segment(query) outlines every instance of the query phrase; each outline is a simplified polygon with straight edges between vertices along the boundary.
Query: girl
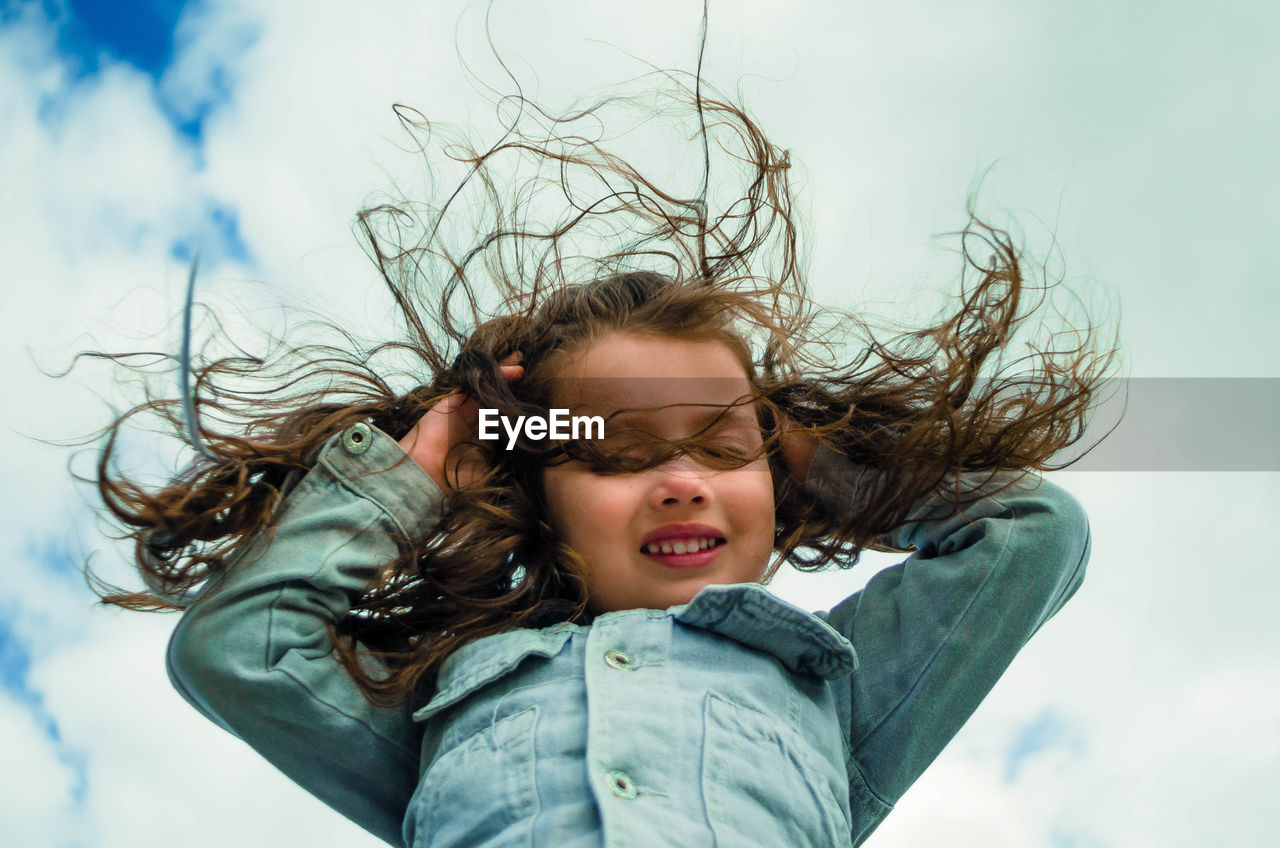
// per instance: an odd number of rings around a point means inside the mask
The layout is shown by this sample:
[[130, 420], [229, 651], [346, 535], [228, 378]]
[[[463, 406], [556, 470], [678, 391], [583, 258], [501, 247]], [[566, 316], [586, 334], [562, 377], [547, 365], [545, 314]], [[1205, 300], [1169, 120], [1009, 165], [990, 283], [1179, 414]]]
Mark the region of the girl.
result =
[[[1077, 590], [1090, 549], [1086, 517], [1069, 494], [1030, 473], [1079, 438], [1090, 402], [1112, 359], [1088, 330], [1068, 330], [1011, 364], [1001, 354], [1032, 314], [1018, 254], [1004, 234], [972, 218], [964, 233], [994, 250], [978, 281], [938, 325], [882, 342], [851, 314], [835, 325], [866, 348], [851, 366], [833, 361], [834, 341], [805, 295], [787, 180], [787, 159], [732, 102], [705, 95], [700, 79], [674, 99], [689, 106], [705, 158], [700, 189], [685, 199], [561, 121], [530, 131], [523, 110], [497, 146], [458, 156], [471, 170], [443, 207], [383, 206], [361, 213], [362, 230], [405, 319], [410, 338], [366, 353], [305, 349], [286, 380], [264, 359], [227, 358], [199, 364], [202, 409], [246, 416], [239, 429], [199, 426], [200, 459], [157, 493], [123, 480], [110, 464], [118, 420], [101, 458], [99, 486], [109, 507], [131, 527], [150, 592], [107, 595], [107, 601], [137, 608], [185, 607], [167, 654], [172, 682], [195, 708], [249, 744], [317, 797], [391, 844], [411, 846], [688, 845], [846, 846], [861, 844], [966, 720], [1028, 638]], [[911, 553], [825, 613], [807, 613], [762, 588], [779, 566], [851, 565], [868, 546]], [[603, 433], [554, 439], [527, 427], [512, 442], [479, 438], [480, 409], [509, 421], [547, 419], [555, 409], [603, 422]], [[448, 246], [453, 203], [478, 184], [491, 224], [462, 252]], [[409, 351], [429, 383], [401, 393], [374, 369], [375, 353]], [[510, 156], [555, 169], [505, 196], [499, 163]], [[563, 216], [539, 230], [548, 185], [562, 198]], [[152, 409], [180, 429], [178, 402], [155, 400], [127, 414]], [[416, 220], [426, 233], [408, 248], [388, 249], [387, 223], [402, 242]], [[713, 148], [744, 181], [710, 180]], [[229, 386], [226, 375], [272, 380], [267, 393]], [[591, 121], [624, 101], [610, 100], [568, 118]], [[486, 308], [479, 265], [503, 296]], [[303, 376], [325, 381], [310, 395], [293, 390]], [[414, 285], [445, 280], [433, 296]], [[607, 238], [617, 249], [588, 254]]]

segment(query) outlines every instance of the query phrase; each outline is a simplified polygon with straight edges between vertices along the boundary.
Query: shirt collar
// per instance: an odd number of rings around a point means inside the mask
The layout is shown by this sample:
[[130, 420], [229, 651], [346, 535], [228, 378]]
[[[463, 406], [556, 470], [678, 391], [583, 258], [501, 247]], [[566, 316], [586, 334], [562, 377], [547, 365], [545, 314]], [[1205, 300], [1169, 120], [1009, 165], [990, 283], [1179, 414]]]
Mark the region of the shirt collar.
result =
[[[746, 646], [771, 655], [794, 673], [831, 681], [851, 673], [857, 668], [857, 654], [851, 643], [818, 617], [782, 600], [757, 583], [705, 586], [688, 604], [648, 613], [657, 616], [669, 615], [682, 624], [722, 635]], [[508, 673], [530, 655], [552, 657], [558, 653], [573, 633], [589, 626], [563, 623], [537, 630], [521, 629], [489, 636], [463, 646], [442, 664], [435, 696], [413, 715], [420, 722], [463, 699], [470, 693]]]
[[747, 646], [773, 655], [789, 669], [796, 673], [828, 680], [851, 674], [858, 666], [857, 654], [851, 643], [818, 617], [779, 598], [759, 584], [743, 583], [739, 584], [706, 586], [686, 605], [671, 610], [680, 622], [724, 635]]

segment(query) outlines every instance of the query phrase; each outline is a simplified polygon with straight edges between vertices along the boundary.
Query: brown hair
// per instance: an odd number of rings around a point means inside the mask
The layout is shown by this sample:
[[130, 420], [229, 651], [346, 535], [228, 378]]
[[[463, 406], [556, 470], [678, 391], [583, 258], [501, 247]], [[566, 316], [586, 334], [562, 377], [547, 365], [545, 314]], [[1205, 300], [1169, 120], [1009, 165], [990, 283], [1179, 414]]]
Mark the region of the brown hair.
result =
[[[744, 108], [677, 74], [661, 74], [662, 107], [616, 95], [567, 115], [551, 116], [523, 100], [501, 141], [482, 151], [446, 133], [444, 151], [468, 171], [441, 206], [405, 201], [377, 204], [359, 213], [358, 227], [405, 324], [404, 338], [369, 346], [341, 332], [336, 344], [284, 347], [266, 358], [244, 355], [196, 360], [200, 436], [213, 459], [199, 460], [171, 483], [151, 491], [112, 468], [120, 428], [135, 415], [154, 415], [181, 438], [180, 399], [149, 396], [107, 429], [95, 482], [104, 502], [136, 544], [138, 566], [152, 591], [128, 592], [100, 584], [104, 602], [136, 609], [171, 609], [218, 571], [249, 536], [271, 526], [288, 475], [306, 468], [324, 442], [360, 420], [400, 439], [437, 400], [458, 388], [505, 414], [545, 413], [555, 359], [612, 330], [720, 340], [736, 352], [749, 374], [777, 479], [779, 558], [809, 571], [830, 564], [847, 567], [953, 474], [1052, 468], [1054, 455], [1082, 438], [1085, 420], [1116, 354], [1092, 326], [1064, 326], [1037, 340], [1034, 328], [1053, 284], [1026, 280], [1026, 262], [1006, 232], [980, 221], [971, 200], [961, 238], [964, 271], [955, 307], [926, 329], [884, 334], [855, 314], [822, 310], [808, 298], [789, 177], [789, 153], [770, 143]], [[491, 470], [476, 483], [451, 492], [438, 527], [420, 544], [409, 540], [333, 636], [341, 659], [372, 701], [389, 704], [429, 689], [444, 658], [470, 641], [499, 631], [587, 617], [582, 565], [552, 530], [541, 494], [542, 469], [589, 445], [520, 444], [510, 453], [474, 444], [463, 449], [485, 451]], [[829, 514], [781, 475], [776, 455], [783, 416], [839, 452], [876, 470], [883, 495], [848, 515]], [[609, 126], [617, 109], [687, 122], [705, 157], [698, 185], [687, 193], [607, 148], [587, 127]], [[419, 115], [397, 106], [400, 120], [427, 153], [443, 134]], [[375, 649], [389, 673], [374, 678], [361, 666], [353, 638]], [[527, 379], [511, 386], [501, 379], [498, 361], [520, 351]], [[733, 464], [746, 458], [710, 453], [706, 461]], [[392, 388], [405, 375], [421, 384], [407, 391]], [[1024, 354], [1008, 360], [1015, 335]], [[397, 374], [381, 367], [400, 356]], [[142, 370], [120, 354], [118, 365]]]

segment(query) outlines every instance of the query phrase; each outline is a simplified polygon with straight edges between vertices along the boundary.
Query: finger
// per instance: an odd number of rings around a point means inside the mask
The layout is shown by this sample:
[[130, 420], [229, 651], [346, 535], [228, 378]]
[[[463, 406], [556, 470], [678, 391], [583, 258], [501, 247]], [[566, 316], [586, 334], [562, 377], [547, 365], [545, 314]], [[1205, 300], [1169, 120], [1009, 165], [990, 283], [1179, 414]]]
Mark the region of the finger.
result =
[[510, 383], [517, 382], [524, 377], [525, 370], [523, 366], [519, 364], [523, 358], [523, 354], [519, 351], [513, 351], [503, 358], [499, 364], [501, 372], [505, 380]]

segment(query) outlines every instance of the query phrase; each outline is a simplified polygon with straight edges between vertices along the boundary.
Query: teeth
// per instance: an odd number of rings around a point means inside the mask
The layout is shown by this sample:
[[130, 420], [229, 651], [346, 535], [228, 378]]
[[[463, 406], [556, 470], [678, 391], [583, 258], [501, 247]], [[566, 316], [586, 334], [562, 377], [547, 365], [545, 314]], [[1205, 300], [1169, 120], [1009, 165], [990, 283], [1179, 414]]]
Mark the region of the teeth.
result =
[[680, 554], [691, 553], [711, 548], [715, 545], [716, 539], [709, 537], [694, 538], [673, 540], [667, 540], [647, 544], [644, 548], [645, 552], [651, 554]]

